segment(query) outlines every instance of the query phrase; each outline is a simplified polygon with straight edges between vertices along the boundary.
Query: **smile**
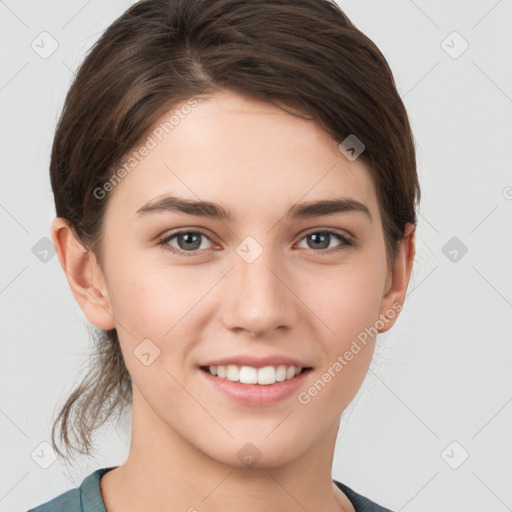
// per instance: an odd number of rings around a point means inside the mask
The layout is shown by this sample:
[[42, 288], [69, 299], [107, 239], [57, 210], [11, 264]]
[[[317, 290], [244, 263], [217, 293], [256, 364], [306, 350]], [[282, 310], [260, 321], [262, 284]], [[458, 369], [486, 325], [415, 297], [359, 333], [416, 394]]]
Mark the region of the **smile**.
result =
[[267, 366], [260, 368], [230, 364], [231, 365], [213, 366], [201, 367], [202, 370], [209, 373], [214, 376], [234, 382], [239, 382], [243, 384], [248, 384], [271, 385], [280, 382], [292, 379], [310, 368], [303, 368], [289, 365]]
[[297, 394], [300, 389], [304, 386], [313, 370], [311, 367], [304, 367], [283, 365], [275, 366], [266, 366], [259, 368], [248, 366], [229, 365], [203, 366], [198, 367], [200, 378], [209, 388], [214, 390], [216, 395], [220, 394], [240, 404], [252, 406], [269, 406]]

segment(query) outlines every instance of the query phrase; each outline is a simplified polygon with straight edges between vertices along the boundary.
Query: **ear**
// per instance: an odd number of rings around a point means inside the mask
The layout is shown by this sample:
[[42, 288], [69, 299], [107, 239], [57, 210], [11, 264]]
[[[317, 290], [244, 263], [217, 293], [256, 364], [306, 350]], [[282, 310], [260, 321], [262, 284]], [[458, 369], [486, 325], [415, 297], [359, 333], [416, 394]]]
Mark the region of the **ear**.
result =
[[391, 328], [396, 321], [403, 306], [413, 266], [415, 254], [415, 238], [416, 226], [407, 222], [404, 233], [404, 237], [400, 242], [396, 257], [395, 264], [391, 272], [389, 272], [381, 305], [379, 318], [383, 319], [384, 327], [378, 330], [379, 334], [385, 332]]
[[107, 330], [115, 328], [115, 323], [104, 276], [93, 252], [86, 249], [78, 239], [72, 229], [64, 218], [56, 217], [53, 221], [51, 227], [51, 233], [61, 266], [64, 271], [72, 292], [80, 307], [89, 321], [98, 328]]

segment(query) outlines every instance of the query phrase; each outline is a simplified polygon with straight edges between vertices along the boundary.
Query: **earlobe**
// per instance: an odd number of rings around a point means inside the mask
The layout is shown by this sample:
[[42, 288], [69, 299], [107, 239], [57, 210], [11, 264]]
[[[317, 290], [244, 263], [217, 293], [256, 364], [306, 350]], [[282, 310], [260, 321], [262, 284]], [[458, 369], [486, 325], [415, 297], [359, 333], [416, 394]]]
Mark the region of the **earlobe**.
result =
[[89, 321], [98, 328], [107, 330], [115, 328], [115, 322], [112, 314], [110, 301], [103, 273], [97, 262], [94, 253], [83, 246], [66, 220], [57, 216], [53, 221], [51, 227], [52, 239], [56, 249], [60, 263], [72, 292], [80, 307]]
[[400, 243], [397, 253], [394, 267], [387, 279], [385, 293], [381, 302], [380, 319], [386, 319], [384, 328], [377, 330], [381, 333], [385, 332], [393, 326], [397, 319], [404, 303], [406, 294], [412, 271], [415, 255], [415, 240], [416, 226], [412, 224], [407, 223], [404, 232], [404, 236]]

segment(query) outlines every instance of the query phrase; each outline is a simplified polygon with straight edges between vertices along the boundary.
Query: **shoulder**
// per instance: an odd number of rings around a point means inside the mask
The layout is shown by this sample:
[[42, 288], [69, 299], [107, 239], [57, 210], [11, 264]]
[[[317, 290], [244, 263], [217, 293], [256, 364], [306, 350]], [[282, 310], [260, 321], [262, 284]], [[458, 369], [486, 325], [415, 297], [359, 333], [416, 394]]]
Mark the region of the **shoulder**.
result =
[[339, 481], [333, 480], [333, 481], [343, 492], [351, 502], [356, 512], [392, 512], [391, 510], [383, 507], [363, 496], [357, 493], [349, 487]]
[[79, 487], [67, 491], [49, 501], [27, 511], [30, 512], [106, 512], [100, 490], [99, 482], [104, 473], [105, 473], [114, 467], [102, 468], [97, 470], [89, 475], [84, 479]]

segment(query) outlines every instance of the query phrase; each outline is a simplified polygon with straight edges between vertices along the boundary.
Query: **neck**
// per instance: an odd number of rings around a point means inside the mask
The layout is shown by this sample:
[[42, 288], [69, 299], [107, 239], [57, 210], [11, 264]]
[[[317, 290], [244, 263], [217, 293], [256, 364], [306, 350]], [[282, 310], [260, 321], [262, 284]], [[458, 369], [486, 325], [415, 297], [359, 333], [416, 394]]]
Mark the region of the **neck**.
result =
[[166, 512], [172, 510], [182, 510], [192, 512], [228, 512], [232, 511], [257, 512], [272, 510], [279, 510], [283, 512], [301, 512], [305, 510], [340, 511], [355, 511], [348, 499], [331, 480], [332, 461], [339, 423], [339, 419], [316, 444], [293, 460], [280, 465], [273, 464], [266, 466], [262, 464], [264, 457], [253, 467], [238, 467], [224, 463], [207, 455], [162, 422], [147, 405], [134, 387], [132, 427], [130, 451], [125, 463], [105, 474], [100, 482], [101, 491], [107, 510]]

